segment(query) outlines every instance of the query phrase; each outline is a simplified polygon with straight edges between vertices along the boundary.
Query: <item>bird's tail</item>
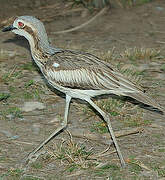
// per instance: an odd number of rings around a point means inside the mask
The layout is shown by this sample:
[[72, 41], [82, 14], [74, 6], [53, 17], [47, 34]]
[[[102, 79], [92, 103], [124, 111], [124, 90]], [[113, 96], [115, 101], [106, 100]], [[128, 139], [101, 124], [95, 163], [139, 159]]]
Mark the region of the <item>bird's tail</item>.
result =
[[141, 103], [142, 103], [146, 106], [143, 107], [152, 111], [156, 111], [162, 114], [165, 114], [165, 109], [162, 107], [155, 101], [150, 97], [149, 97], [145, 94], [142, 92], [136, 92], [132, 93], [130, 92], [126, 92], [125, 95], [134, 99]]

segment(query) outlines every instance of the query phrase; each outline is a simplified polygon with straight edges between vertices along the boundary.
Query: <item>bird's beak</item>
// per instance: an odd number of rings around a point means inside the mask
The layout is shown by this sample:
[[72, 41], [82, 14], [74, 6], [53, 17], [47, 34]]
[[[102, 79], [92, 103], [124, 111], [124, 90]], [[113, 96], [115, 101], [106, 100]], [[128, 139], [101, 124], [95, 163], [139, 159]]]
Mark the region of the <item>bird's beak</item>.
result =
[[18, 29], [16, 28], [12, 25], [9, 26], [2, 29], [2, 32], [11, 31], [15, 29]]

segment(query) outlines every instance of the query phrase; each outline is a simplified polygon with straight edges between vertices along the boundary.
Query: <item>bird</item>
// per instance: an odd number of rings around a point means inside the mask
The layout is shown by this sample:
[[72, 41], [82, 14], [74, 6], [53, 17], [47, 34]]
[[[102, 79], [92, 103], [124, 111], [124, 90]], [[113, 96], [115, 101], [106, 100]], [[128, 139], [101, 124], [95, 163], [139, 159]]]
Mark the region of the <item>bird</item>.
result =
[[140, 88], [135, 83], [131, 81], [121, 73], [118, 69], [113, 67], [110, 63], [104, 61], [96, 56], [89, 53], [75, 50], [64, 49], [53, 46], [49, 42], [45, 27], [43, 23], [40, 20], [33, 16], [21, 16], [14, 18], [12, 24], [2, 29], [3, 33], [4, 32], [10, 31], [21, 36], [24, 36], [28, 41], [30, 45], [30, 49], [32, 58], [39, 68], [45, 78], [50, 85], [57, 90], [65, 94], [65, 103], [64, 120], [56, 130], [46, 139], [37, 147], [29, 154], [29, 159], [62, 130], [66, 129], [68, 121], [68, 115], [69, 111], [70, 103], [72, 99], [79, 99], [85, 101], [99, 113], [107, 124], [108, 129], [112, 139], [122, 167], [125, 167], [126, 165], [125, 161], [118, 144], [113, 131], [109, 114], [105, 112], [94, 103], [93, 98], [97, 96], [104, 95], [113, 94], [119, 96], [125, 96], [137, 100], [137, 101], [154, 108], [161, 112], [163, 115], [164, 110], [158, 103], [151, 98]]

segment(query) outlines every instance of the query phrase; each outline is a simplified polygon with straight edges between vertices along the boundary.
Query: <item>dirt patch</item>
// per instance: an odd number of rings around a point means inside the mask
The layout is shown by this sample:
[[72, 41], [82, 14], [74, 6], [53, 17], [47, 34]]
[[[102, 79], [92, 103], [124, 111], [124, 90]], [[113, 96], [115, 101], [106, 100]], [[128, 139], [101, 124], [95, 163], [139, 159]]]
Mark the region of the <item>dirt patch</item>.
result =
[[[140, 126], [143, 130], [136, 134], [118, 138], [119, 145], [128, 164], [125, 169], [121, 169], [119, 161], [112, 145], [108, 151], [101, 154], [108, 146], [109, 140], [104, 137], [106, 130], [100, 118], [90, 111], [85, 105], [75, 101], [71, 104], [68, 127], [68, 131], [75, 134], [81, 134], [82, 131], [97, 136], [97, 140], [74, 136], [72, 137], [65, 131], [60, 134], [49, 143], [45, 149], [49, 152], [43, 155], [34, 163], [25, 167], [22, 166], [22, 160], [59, 125], [63, 118], [65, 102], [64, 95], [59, 95], [51, 91], [47, 86], [37, 68], [31, 61], [28, 43], [22, 37], [18, 37], [11, 33], [1, 33], [0, 46], [0, 98], [2, 98], [0, 105], [0, 120], [1, 124], [0, 131], [1, 136], [0, 141], [0, 170], [2, 179], [113, 179], [160, 179], [165, 177], [165, 133], [164, 128], [165, 124], [164, 117], [156, 113], [141, 109], [128, 103], [125, 107], [131, 108], [131, 118], [135, 121], [128, 121], [118, 116], [113, 116], [112, 124], [115, 131], [128, 129], [134, 126]], [[85, 22], [99, 12], [90, 13], [82, 7], [75, 7], [70, 10], [70, 4], [59, 1], [55, 2], [51, 1], [23, 1], [11, 1], [3, 0], [0, 7], [1, 15], [0, 19], [3, 21], [9, 17], [21, 15], [33, 15], [44, 20], [48, 34], [53, 45], [60, 47], [84, 50], [100, 56], [107, 60], [106, 56], [110, 58], [110, 52], [115, 51], [112, 59], [108, 59], [112, 64], [130, 67], [134, 67], [143, 78], [142, 84], [153, 97], [164, 107], [165, 67], [164, 58], [165, 31], [165, 3], [160, 0], [127, 9], [117, 8], [111, 8], [106, 13], [90, 24], [74, 32], [63, 34], [52, 34], [55, 32], [72, 28]], [[162, 51], [157, 55], [152, 57], [148, 56], [131, 57], [130, 53], [135, 47], [144, 49], [151, 48]], [[36, 101], [44, 104], [45, 109], [36, 109], [30, 112], [22, 112], [20, 110], [24, 103], [31, 101]], [[121, 54], [125, 51], [130, 52], [121, 59]], [[117, 106], [119, 112], [121, 108]]]

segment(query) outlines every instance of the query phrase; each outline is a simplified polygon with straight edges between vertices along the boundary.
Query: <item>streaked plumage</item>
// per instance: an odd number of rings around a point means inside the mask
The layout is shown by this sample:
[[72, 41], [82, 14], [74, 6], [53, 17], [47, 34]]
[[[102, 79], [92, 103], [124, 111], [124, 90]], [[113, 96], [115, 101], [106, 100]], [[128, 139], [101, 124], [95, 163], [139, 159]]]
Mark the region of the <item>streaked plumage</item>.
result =
[[[98, 58], [88, 53], [66, 50], [61, 50], [61, 52], [57, 53], [50, 57], [48, 61], [45, 63], [43, 73], [47, 79], [54, 87], [59, 86], [59, 90], [62, 91], [66, 88], [67, 92], [70, 88], [72, 91], [82, 92], [87, 96], [93, 97], [97, 95], [106, 94], [113, 94], [127, 96], [134, 98], [139, 101], [145, 104], [150, 105], [161, 110], [161, 107], [153, 100], [146, 95], [143, 90], [138, 87], [132, 82], [125, 77], [113, 67], [109, 63], [102, 61]], [[54, 62], [55, 63], [59, 64], [58, 68], [53, 66]], [[60, 89], [60, 85], [61, 87], [63, 89]]]
[[125, 77], [113, 67], [109, 63], [102, 61], [97, 57], [91, 54], [87, 53], [74, 51], [55, 48], [49, 44], [46, 32], [44, 26], [41, 21], [31, 16], [23, 16], [16, 18], [12, 25], [4, 29], [3, 31], [7, 31], [10, 30], [17, 34], [24, 36], [29, 42], [32, 55], [33, 59], [39, 67], [44, 76], [51, 85], [58, 90], [66, 94], [66, 104], [65, 111], [64, 120], [63, 124], [52, 133], [39, 147], [35, 149], [31, 155], [35, 153], [47, 143], [50, 139], [67, 126], [67, 120], [70, 102], [72, 98], [78, 98], [86, 101], [102, 115], [108, 126], [111, 135], [115, 145], [122, 165], [124, 166], [125, 164], [124, 160], [121, 153], [114, 135], [108, 115], [95, 105], [91, 99], [93, 97], [104, 94], [113, 94], [131, 97], [147, 105], [152, 106], [158, 109], [163, 112], [163, 109], [155, 101], [150, 98], [138, 87], [132, 82]]

